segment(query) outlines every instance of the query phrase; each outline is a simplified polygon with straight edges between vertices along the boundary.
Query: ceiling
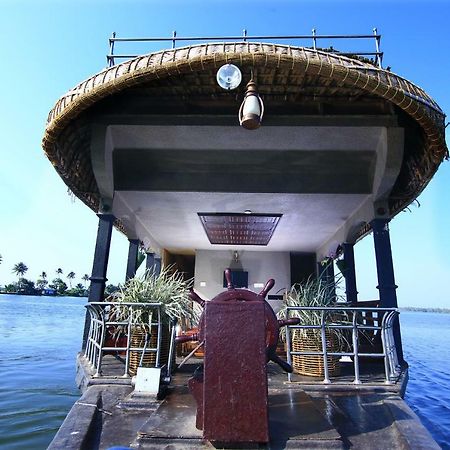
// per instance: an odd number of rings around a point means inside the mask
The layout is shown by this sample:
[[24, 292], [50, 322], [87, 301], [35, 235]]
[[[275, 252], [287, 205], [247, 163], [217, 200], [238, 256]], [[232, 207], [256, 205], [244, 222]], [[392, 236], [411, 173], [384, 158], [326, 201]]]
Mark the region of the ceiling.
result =
[[[251, 250], [317, 252], [336, 240], [345, 239], [349, 229], [373, 218], [373, 203], [378, 185], [388, 189], [395, 180], [396, 170], [389, 170], [388, 148], [390, 144], [386, 130], [377, 120], [377, 126], [369, 126], [370, 117], [365, 125], [353, 126], [351, 117], [346, 125], [332, 126], [329, 120], [325, 126], [263, 126], [255, 131], [244, 130], [236, 126], [204, 125], [121, 124], [105, 126], [97, 131], [98, 146], [93, 146], [93, 166], [96, 179], [103, 196], [113, 199], [112, 212], [122, 223], [129, 237], [137, 238], [156, 251], [164, 249], [177, 253], [191, 253], [198, 249], [235, 249], [239, 247], [210, 243], [198, 215], [199, 212], [218, 213], [242, 213], [249, 210], [256, 214], [282, 214], [281, 218], [268, 246], [244, 246]], [[393, 150], [401, 155], [402, 141]]]

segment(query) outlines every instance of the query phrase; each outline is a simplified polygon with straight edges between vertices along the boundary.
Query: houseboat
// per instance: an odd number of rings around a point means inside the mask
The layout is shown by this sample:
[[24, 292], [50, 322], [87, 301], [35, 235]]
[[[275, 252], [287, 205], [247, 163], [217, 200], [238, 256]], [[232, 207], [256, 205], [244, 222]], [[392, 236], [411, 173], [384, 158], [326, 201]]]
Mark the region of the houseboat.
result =
[[[383, 67], [379, 33], [356, 36], [274, 36], [180, 37], [137, 39], [151, 43], [168, 41], [170, 48], [143, 55], [117, 54], [118, 45], [132, 45], [133, 39], [111, 37], [107, 68], [70, 89], [50, 111], [43, 141], [44, 152], [70, 190], [98, 216], [98, 227], [82, 351], [77, 358], [77, 380], [84, 395], [76, 402], [50, 446], [51, 449], [127, 448], [439, 448], [403, 399], [409, 370], [403, 355], [388, 223], [418, 197], [448, 154], [444, 133], [444, 112], [419, 86]], [[104, 297], [111, 234], [114, 227], [129, 239], [125, 278], [135, 277], [139, 251], [147, 254], [146, 265], [153, 277], [168, 266], [194, 281], [194, 298], [205, 307], [199, 333], [183, 323], [172, 322], [167, 334], [164, 330], [160, 303], [151, 298], [129, 307], [129, 315], [118, 320], [112, 313], [116, 301]], [[334, 302], [322, 305], [288, 303], [294, 287], [315, 282], [323, 283]], [[139, 343], [132, 341], [131, 322], [135, 308], [150, 308], [156, 339]], [[356, 268], [377, 273], [379, 298], [366, 300], [358, 297]], [[373, 237], [376, 266], [354, 259], [354, 247], [362, 238]], [[278, 334], [278, 325], [285, 325], [285, 349], [282, 344], [263, 352], [269, 322]], [[337, 51], [343, 38], [374, 43], [373, 50], [361, 53]], [[345, 299], [339, 301], [334, 285], [339, 265], [345, 282]], [[120, 326], [127, 330], [120, 342], [111, 342], [111, 327]], [[345, 345], [332, 349], [330, 335], [343, 335]], [[201, 397], [196, 396], [190, 380], [200, 377]], [[309, 323], [296, 320], [301, 313], [316, 318]], [[153, 355], [151, 371], [145, 371], [147, 352]], [[278, 324], [273, 314], [281, 309], [285, 320]], [[228, 294], [229, 311], [219, 308]], [[239, 342], [256, 346], [241, 350]], [[169, 347], [169, 356], [163, 357], [163, 346]], [[308, 347], [308, 341], [318, 341], [317, 347]], [[333, 40], [333, 48], [320, 44]]]

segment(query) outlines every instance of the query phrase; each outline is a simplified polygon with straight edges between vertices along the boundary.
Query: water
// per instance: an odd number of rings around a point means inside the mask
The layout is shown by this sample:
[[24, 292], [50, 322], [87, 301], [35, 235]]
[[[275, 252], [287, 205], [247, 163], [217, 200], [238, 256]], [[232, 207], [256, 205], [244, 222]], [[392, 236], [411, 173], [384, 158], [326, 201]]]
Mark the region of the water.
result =
[[0, 448], [9, 450], [18, 449], [46, 449], [70, 408], [80, 395], [74, 383], [75, 373], [75, 356], [80, 347], [83, 325], [86, 299], [78, 298], [38, 297], [9, 295], [0, 295]]
[[422, 422], [441, 446], [446, 449], [450, 449], [450, 372], [449, 368], [450, 362], [450, 314], [411, 312], [401, 312], [402, 335], [405, 358], [410, 366], [410, 377], [405, 398], [410, 407], [418, 414]]
[[[46, 448], [79, 394], [75, 386], [75, 356], [80, 347], [86, 299], [47, 297], [29, 297], [0, 294], [0, 449], [40, 450]], [[450, 449], [450, 372], [448, 368], [450, 361], [450, 314], [443, 314], [412, 312], [402, 312], [401, 319], [405, 356], [410, 365], [410, 379], [406, 396], [406, 400], [438, 442], [443, 448]]]

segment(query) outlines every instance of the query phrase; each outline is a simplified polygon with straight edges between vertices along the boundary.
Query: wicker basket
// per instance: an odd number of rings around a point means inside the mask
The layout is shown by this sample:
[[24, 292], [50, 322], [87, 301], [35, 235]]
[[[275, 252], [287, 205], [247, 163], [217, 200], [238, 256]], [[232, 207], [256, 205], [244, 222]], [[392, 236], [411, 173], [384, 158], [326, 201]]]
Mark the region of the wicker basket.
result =
[[[162, 325], [162, 334], [160, 354], [160, 366], [167, 364], [169, 356], [170, 342], [170, 331], [169, 326]], [[142, 327], [136, 327], [132, 330], [130, 347], [144, 347], [145, 343], [146, 333]], [[141, 359], [142, 351], [136, 351], [130, 351], [129, 364], [129, 369], [128, 371], [131, 376], [135, 375]], [[143, 358], [142, 367], [156, 367], [156, 352], [150, 352], [146, 351]], [[158, 326], [152, 326], [150, 339], [147, 345], [147, 348], [157, 348]]]
[[[319, 377], [324, 377], [324, 363], [322, 355], [292, 355], [292, 365], [295, 373], [308, 376]], [[305, 329], [300, 332], [293, 333], [292, 342], [292, 351], [297, 352], [322, 352], [321, 331], [317, 329]], [[339, 357], [335, 356], [327, 356], [329, 376], [338, 376], [340, 372]], [[339, 351], [338, 343], [335, 335], [326, 330], [326, 337], [327, 351], [331, 352], [335, 352]]]

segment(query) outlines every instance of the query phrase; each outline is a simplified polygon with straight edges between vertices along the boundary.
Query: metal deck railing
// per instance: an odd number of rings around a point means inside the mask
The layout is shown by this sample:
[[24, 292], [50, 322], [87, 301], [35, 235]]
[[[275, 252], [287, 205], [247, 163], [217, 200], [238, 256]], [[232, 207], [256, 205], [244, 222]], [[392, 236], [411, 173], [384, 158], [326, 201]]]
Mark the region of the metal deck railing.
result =
[[117, 60], [125, 60], [135, 58], [141, 54], [131, 53], [115, 53], [116, 47], [116, 43], [141, 43], [166, 42], [171, 43], [171, 47], [175, 48], [178, 43], [216, 42], [237, 41], [248, 42], [255, 41], [259, 42], [270, 41], [286, 41], [304, 44], [314, 50], [322, 50], [317, 44], [322, 41], [363, 40], [372, 40], [374, 43], [374, 50], [366, 50], [360, 49], [353, 51], [341, 52], [331, 46], [323, 50], [345, 56], [359, 56], [373, 58], [373, 63], [380, 68], [382, 68], [383, 53], [380, 49], [381, 36], [374, 27], [372, 34], [347, 35], [320, 35], [316, 33], [316, 29], [312, 29], [311, 35], [248, 35], [247, 30], [244, 29], [242, 35], [220, 36], [190, 36], [180, 37], [175, 30], [170, 37], [117, 37], [115, 31], [109, 39], [109, 52], [107, 56], [107, 65], [110, 67], [115, 65]]
[[[329, 373], [329, 362], [328, 357], [349, 357], [353, 358], [354, 384], [361, 384], [359, 358], [378, 359], [383, 358], [384, 364], [385, 384], [393, 384], [400, 374], [401, 370], [397, 356], [393, 333], [394, 320], [398, 317], [399, 313], [396, 308], [341, 307], [287, 307], [287, 317], [295, 317], [300, 312], [313, 312], [320, 319], [317, 325], [307, 324], [286, 326], [287, 356], [288, 363], [292, 365], [293, 355], [315, 355], [323, 357], [324, 372], [323, 383], [328, 384], [332, 383]], [[315, 329], [320, 331], [322, 351], [292, 351], [292, 333], [300, 330]], [[351, 332], [351, 338], [345, 351], [329, 351], [327, 344], [327, 334], [331, 329], [333, 333], [342, 332]], [[359, 338], [367, 334], [376, 332], [380, 333], [382, 347], [379, 352], [360, 352]], [[288, 373], [288, 380], [292, 382], [292, 375]]]
[[[95, 377], [102, 376], [102, 363], [104, 355], [112, 352], [117, 354], [125, 352], [124, 377], [129, 376], [130, 360], [130, 352], [137, 352], [141, 354], [140, 361], [141, 366], [145, 354], [156, 353], [156, 367], [161, 367], [162, 319], [161, 303], [92, 302], [86, 305], [90, 317], [90, 324], [86, 346], [84, 354], [87, 359], [95, 370]], [[131, 340], [133, 328], [138, 322], [140, 327], [144, 326], [149, 331], [157, 327], [156, 348], [148, 345], [148, 338], [143, 346], [132, 346]], [[120, 335], [125, 338], [125, 345], [106, 345], [108, 333], [120, 326]], [[167, 373], [171, 374], [174, 348], [174, 336], [175, 326], [170, 331], [170, 347]], [[138, 318], [144, 310], [148, 315], [148, 319], [144, 324]], [[119, 307], [121, 311], [119, 321], [114, 313]]]

